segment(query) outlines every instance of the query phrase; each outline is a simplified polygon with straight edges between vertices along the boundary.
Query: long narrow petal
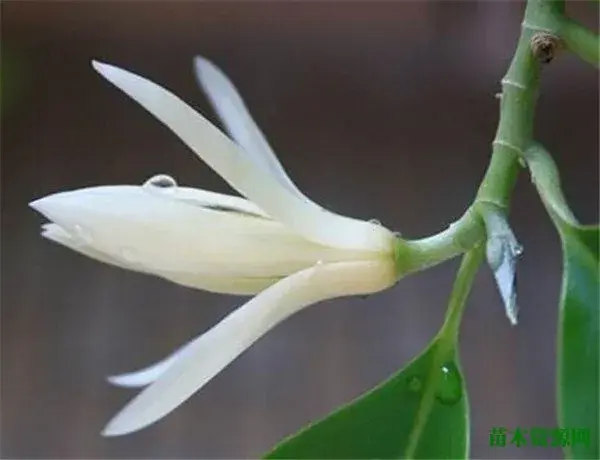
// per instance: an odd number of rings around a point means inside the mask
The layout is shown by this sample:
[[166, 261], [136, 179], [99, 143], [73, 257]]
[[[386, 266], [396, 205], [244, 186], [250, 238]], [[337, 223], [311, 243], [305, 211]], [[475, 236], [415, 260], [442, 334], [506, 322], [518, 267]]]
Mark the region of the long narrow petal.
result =
[[198, 56], [194, 60], [194, 66], [197, 78], [199, 83], [206, 93], [214, 109], [218, 114], [230, 135], [256, 163], [261, 165], [276, 178], [285, 187], [302, 199], [307, 199], [290, 179], [262, 132], [255, 122], [238, 91], [228, 77], [216, 66], [205, 58]]
[[194, 273], [159, 271], [151, 272], [140, 266], [132, 266], [125, 262], [98, 251], [82, 242], [77, 236], [73, 236], [56, 224], [50, 223], [43, 226], [42, 236], [52, 241], [62, 245], [94, 260], [121, 268], [160, 277], [183, 286], [215, 293], [238, 295], [255, 295], [274, 283], [279, 281], [280, 277], [268, 277], [248, 278], [224, 275], [212, 275], [208, 273]]
[[122, 387], [133, 388], [144, 387], [155, 381], [161, 376], [177, 361], [183, 357], [186, 351], [189, 351], [198, 338], [197, 338], [179, 348], [166, 358], [150, 366], [140, 370], [129, 373], [107, 377], [107, 380], [113, 385]]
[[174, 199], [180, 201], [214, 210], [225, 209], [242, 214], [248, 214], [266, 218], [270, 218], [265, 212], [249, 200], [240, 197], [222, 194], [201, 189], [179, 186], [168, 190], [169, 196]]
[[168, 414], [206, 384], [238, 356], [278, 323], [306, 306], [331, 298], [376, 292], [392, 285], [395, 280], [393, 264], [376, 261], [363, 261], [314, 266], [291, 276], [272, 286], [229, 315], [216, 326], [195, 340], [177, 361], [169, 366], [166, 373], [132, 400], [107, 426], [102, 433], [107, 436], [123, 435], [144, 428]]
[[146, 79], [119, 68], [94, 61], [93, 66], [101, 75], [127, 94], [173, 131], [216, 172], [233, 187], [256, 204], [273, 218], [291, 227], [308, 239], [322, 244], [340, 248], [373, 251], [392, 251], [394, 237], [390, 231], [379, 225], [342, 216], [329, 212], [313, 203], [303, 200], [281, 185], [278, 180], [258, 166], [241, 151], [239, 147], [197, 112], [172, 93]]
[[102, 186], [55, 194], [33, 202], [31, 206], [87, 246], [117, 261], [120, 265], [131, 269], [159, 275], [163, 273], [185, 274], [192, 281], [195, 277], [280, 278], [312, 265], [320, 260], [324, 263], [366, 257], [369, 253], [338, 250], [313, 243], [292, 232], [279, 222], [243, 213], [210, 209], [172, 196], [170, 192], [148, 191], [146, 187], [134, 186]]

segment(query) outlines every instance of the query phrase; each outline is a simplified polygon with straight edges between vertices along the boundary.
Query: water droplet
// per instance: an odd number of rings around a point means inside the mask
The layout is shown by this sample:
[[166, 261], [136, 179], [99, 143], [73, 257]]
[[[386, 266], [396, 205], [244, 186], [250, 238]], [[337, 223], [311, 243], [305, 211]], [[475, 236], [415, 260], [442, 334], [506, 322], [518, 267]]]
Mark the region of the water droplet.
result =
[[92, 235], [90, 231], [84, 227], [78, 224], [77, 223], [74, 227], [74, 233], [76, 238], [80, 241], [85, 244], [91, 244], [93, 241]]
[[177, 188], [177, 183], [174, 178], [168, 175], [164, 174], [159, 174], [153, 176], [144, 182], [143, 186], [148, 188], [149, 190], [158, 191], [162, 193], [172, 191]]
[[127, 263], [133, 265], [139, 262], [136, 251], [134, 249], [130, 248], [121, 248], [119, 252], [121, 258]]
[[458, 370], [457, 365], [453, 362], [449, 362], [440, 367], [441, 375], [438, 380], [437, 387], [435, 394], [437, 400], [446, 405], [453, 405], [460, 401], [462, 394], [462, 377]]
[[517, 243], [514, 247], [513, 245], [512, 251], [515, 257], [516, 256], [520, 256], [523, 252], [524, 250], [522, 245], [518, 244]]
[[420, 391], [421, 391], [422, 387], [423, 387], [423, 383], [421, 378], [417, 376], [412, 376], [408, 378], [407, 383], [407, 387], [410, 392], [416, 393]]
[[382, 225], [381, 221], [380, 221], [376, 219], [370, 219], [368, 222], [375, 225], [379, 226], [383, 226]]

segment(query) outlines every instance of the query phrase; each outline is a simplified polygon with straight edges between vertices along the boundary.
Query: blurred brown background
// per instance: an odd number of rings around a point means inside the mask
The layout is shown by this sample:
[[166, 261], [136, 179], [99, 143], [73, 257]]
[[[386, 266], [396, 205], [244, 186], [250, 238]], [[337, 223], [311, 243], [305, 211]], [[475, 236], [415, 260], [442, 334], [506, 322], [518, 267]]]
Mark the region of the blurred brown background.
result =
[[[103, 184], [139, 183], [159, 171], [174, 175], [180, 183], [228, 193], [227, 185], [157, 121], [91, 70], [90, 59], [98, 59], [127, 68], [168, 87], [215, 120], [193, 78], [191, 60], [196, 53], [212, 59], [231, 76], [292, 177], [310, 197], [343, 214], [378, 220], [412, 238], [439, 231], [460, 215], [471, 200], [487, 163], [499, 111], [495, 93], [516, 44], [523, 5], [517, 2], [448, 3], [404, 2], [303, 3], [147, 2], [38, 2], [2, 1], [2, 313], [1, 322], [2, 458], [257, 458], [281, 438], [375, 385], [420, 352], [440, 327], [457, 264], [457, 260], [404, 280], [391, 290], [369, 298], [332, 301], [305, 310], [268, 334], [202, 391], [161, 422], [139, 433], [106, 440], [98, 434], [106, 422], [134, 393], [108, 386], [104, 376], [149, 365], [222, 318], [244, 299], [189, 290], [157, 279], [104, 266], [39, 238], [42, 219], [26, 206], [32, 199], [61, 190]], [[514, 196], [512, 223], [525, 251], [519, 270], [520, 325], [510, 327], [488, 269], [481, 270], [463, 322], [461, 350], [472, 410], [472, 456], [476, 458], [560, 458], [560, 450], [535, 448], [489, 448], [488, 433], [492, 427], [555, 426], [554, 382], [556, 318], [561, 262], [557, 237], [525, 173]], [[562, 171], [566, 193], [577, 215], [587, 223], [598, 220], [598, 92], [594, 68], [564, 54], [545, 71], [537, 119], [537, 137], [551, 149]], [[568, 6], [572, 15], [594, 26], [598, 6], [577, 2]]]

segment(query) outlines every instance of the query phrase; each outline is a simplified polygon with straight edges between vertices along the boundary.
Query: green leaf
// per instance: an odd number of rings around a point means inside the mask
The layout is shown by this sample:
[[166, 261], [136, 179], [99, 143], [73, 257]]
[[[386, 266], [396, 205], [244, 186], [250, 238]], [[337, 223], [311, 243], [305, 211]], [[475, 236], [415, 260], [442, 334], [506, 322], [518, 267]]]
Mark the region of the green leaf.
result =
[[466, 458], [468, 454], [468, 403], [456, 351], [444, 336], [440, 336], [419, 356], [412, 361], [401, 371], [366, 394], [322, 420], [304, 429], [297, 434], [285, 440], [269, 453], [265, 458], [322, 459], [347, 459], [450, 458], [455, 459]]
[[559, 329], [558, 402], [560, 427], [572, 430], [578, 430], [565, 452], [569, 458], [588, 459], [599, 459], [600, 455], [598, 442], [599, 428], [598, 420], [599, 402], [599, 330], [600, 326], [599, 309], [599, 228], [570, 225], [564, 223], [559, 226], [563, 247], [564, 268], [560, 312]]

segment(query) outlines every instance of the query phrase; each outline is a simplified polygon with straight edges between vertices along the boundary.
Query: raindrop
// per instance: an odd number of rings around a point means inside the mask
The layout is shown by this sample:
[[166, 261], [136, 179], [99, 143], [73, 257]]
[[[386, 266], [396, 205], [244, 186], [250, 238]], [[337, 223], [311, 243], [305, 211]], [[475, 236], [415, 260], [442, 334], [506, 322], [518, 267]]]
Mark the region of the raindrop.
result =
[[164, 174], [160, 174], [152, 176], [142, 185], [150, 190], [160, 191], [161, 193], [173, 191], [177, 188], [177, 183], [174, 178], [168, 175]]
[[77, 239], [85, 244], [90, 244], [94, 241], [93, 240], [91, 232], [84, 227], [78, 224], [77, 223], [74, 227], [74, 232], [75, 236]]
[[462, 377], [455, 363], [453, 362], [449, 362], [440, 367], [441, 375], [439, 378], [435, 395], [437, 400], [443, 404], [448, 405], [453, 405], [460, 401], [462, 394]]
[[368, 222], [375, 225], [379, 226], [383, 226], [382, 225], [381, 221], [380, 221], [376, 219], [370, 219]]
[[407, 387], [410, 392], [415, 393], [420, 392], [423, 386], [423, 383], [421, 378], [417, 376], [412, 376], [408, 378], [407, 383]]

